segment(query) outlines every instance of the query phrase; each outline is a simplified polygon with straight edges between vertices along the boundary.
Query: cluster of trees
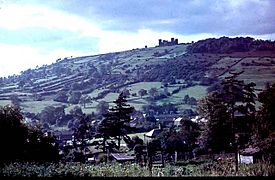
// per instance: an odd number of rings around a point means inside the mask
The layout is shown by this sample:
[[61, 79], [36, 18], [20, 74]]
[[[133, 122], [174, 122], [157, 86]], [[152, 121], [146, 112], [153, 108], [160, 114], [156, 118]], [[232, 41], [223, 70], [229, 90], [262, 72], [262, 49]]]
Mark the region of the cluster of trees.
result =
[[175, 152], [181, 153], [184, 154], [186, 159], [188, 158], [192, 158], [193, 156], [193, 150], [197, 147], [196, 143], [198, 138], [200, 134], [200, 128], [198, 124], [194, 122], [189, 119], [183, 119], [181, 122], [181, 126], [179, 130], [172, 128], [164, 130], [157, 138], [156, 140], [160, 142], [161, 148], [164, 154], [166, 154], [166, 155], [168, 159], [175, 154]]
[[50, 134], [44, 134], [40, 125], [32, 126], [28, 125], [23, 122], [23, 116], [18, 107], [10, 106], [0, 107], [0, 139], [1, 143], [0, 156], [0, 164], [13, 161], [37, 161], [41, 162], [48, 161], [59, 161], [59, 155], [58, 144], [56, 144], [54, 136]]
[[145, 112], [147, 114], [159, 114], [157, 115], [164, 114], [176, 114], [178, 110], [178, 109], [175, 104], [169, 103], [165, 103], [161, 105], [158, 105], [154, 103], [150, 103], [150, 104], [142, 106], [143, 112]]
[[83, 113], [79, 113], [76, 118], [75, 125], [72, 129], [74, 133], [73, 132], [73, 136], [72, 145], [65, 145], [65, 147], [63, 147], [63, 151], [62, 160], [65, 161], [84, 162], [85, 162], [86, 158], [85, 157], [85, 148], [88, 144], [88, 142], [91, 138], [95, 136], [95, 132], [96, 132], [95, 126], [92, 126], [93, 117], [91, 115], [87, 115]]
[[[84, 152], [87, 141], [92, 137], [103, 137], [103, 142], [98, 141], [94, 144], [102, 148], [106, 153], [106, 147], [111, 148], [120, 148], [120, 143], [123, 137], [127, 137], [127, 134], [133, 132], [133, 129], [130, 125], [131, 118], [130, 115], [134, 110], [134, 108], [129, 106], [126, 102], [126, 97], [121, 93], [115, 102], [116, 106], [106, 111], [103, 115], [103, 119], [98, 126], [92, 125], [93, 118], [91, 115], [87, 115], [83, 113], [80, 107], [73, 108], [68, 115], [65, 116], [64, 107], [56, 107], [50, 106], [44, 109], [40, 114], [40, 118], [42, 118], [41, 123], [54, 123], [69, 116], [75, 119], [71, 128], [74, 132], [73, 149], [67, 146], [64, 150], [64, 157], [66, 160], [79, 161], [85, 161]], [[61, 157], [59, 154], [59, 148], [55, 137], [46, 132], [42, 127], [42, 125], [28, 125], [23, 122], [23, 116], [18, 107], [5, 106], [0, 108], [0, 131], [2, 147], [0, 154], [0, 163], [15, 161], [59, 161]], [[116, 143], [112, 140], [117, 140], [117, 143]]]
[[48, 106], [44, 108], [41, 112], [36, 115], [35, 114], [28, 117], [31, 118], [35, 118], [39, 120], [43, 125], [45, 127], [47, 127], [47, 129], [51, 129], [49, 127], [53, 125], [59, 127], [64, 126], [62, 127], [66, 126], [70, 129], [72, 129], [77, 126], [78, 117], [84, 114], [80, 106], [75, 106], [68, 112], [70, 113], [65, 113], [65, 107], [64, 105], [62, 106]]
[[185, 104], [192, 105], [197, 105], [197, 100], [193, 97], [189, 97], [189, 95], [185, 95], [184, 99], [183, 100], [184, 105]]
[[255, 40], [254, 38], [248, 37], [240, 37], [232, 38], [226, 37], [222, 37], [218, 39], [215, 38], [211, 38], [203, 40], [201, 40], [195, 43], [193, 43], [187, 47], [187, 51], [190, 53], [223, 53], [240, 52], [244, 52], [256, 50], [269, 50], [274, 51], [275, 49], [275, 43], [274, 41], [262, 40]]
[[85, 109], [87, 104], [91, 104], [93, 100], [89, 95], [85, 94], [83, 94], [79, 91], [69, 91], [71, 92], [63, 91], [59, 91], [55, 96], [53, 100], [59, 102], [75, 104], [80, 104], [84, 106]]
[[141, 89], [138, 91], [138, 95], [139, 94], [141, 98], [146, 95], [148, 94], [147, 90], [143, 89]]
[[204, 77], [200, 79], [200, 85], [206, 86], [210, 86], [214, 84], [218, 81], [220, 80], [216, 77]]
[[194, 59], [190, 59], [187, 57], [178, 57], [172, 61], [168, 61], [161, 64], [153, 65], [149, 66], [145, 69], [143, 70], [144, 72], [140, 74], [140, 80], [149, 82], [154, 81], [167, 82], [172, 84], [176, 82], [176, 79], [183, 79], [186, 81], [199, 81], [204, 75], [207, 67], [211, 66], [213, 64], [208, 61], [195, 61]]
[[258, 119], [257, 126], [257, 131], [258, 139], [264, 139], [268, 137], [271, 133], [275, 131], [275, 84], [271, 85], [267, 85], [266, 89], [259, 94], [258, 99], [262, 104], [259, 111], [257, 113], [257, 121]]
[[95, 146], [99, 149], [102, 149], [105, 153], [114, 151], [120, 149], [121, 140], [123, 139], [134, 146], [133, 143], [135, 140], [128, 137], [127, 134], [130, 133], [135, 132], [135, 128], [130, 126], [131, 117], [130, 115], [134, 112], [134, 108], [128, 105], [127, 102], [126, 97], [122, 91], [119, 96], [114, 102], [115, 106], [111, 108], [107, 107], [107, 108], [103, 114], [103, 119], [97, 124], [92, 123], [94, 117], [84, 114], [79, 114], [77, 121], [77, 125], [74, 126], [73, 130], [74, 132], [73, 147], [66, 146], [64, 152], [64, 159], [67, 161], [78, 161], [85, 162], [85, 147], [90, 139], [93, 137], [102, 138], [102, 140], [98, 140], [88, 143], [91, 145]]
[[[275, 130], [274, 124], [275, 112], [274, 106], [275, 98], [275, 84], [266, 87], [266, 89], [259, 93], [258, 97], [256, 96], [254, 86], [255, 88], [255, 83], [250, 83], [246, 84], [242, 81], [238, 80], [237, 77], [240, 73], [231, 73], [232, 75], [228, 77], [221, 83], [222, 89], [210, 93], [199, 102], [199, 111], [200, 115], [208, 120], [206, 124], [203, 126], [203, 130], [200, 137], [201, 146], [206, 152], [210, 150], [215, 153], [227, 151], [228, 152], [236, 152], [240, 148], [244, 148], [250, 145], [260, 147], [267, 160], [274, 162], [275, 159], [273, 154], [275, 148], [274, 144], [275, 140], [274, 134]], [[258, 110], [255, 107], [256, 98], [261, 104]]]
[[56, 107], [52, 106], [46, 106], [38, 115], [39, 120], [40, 118], [41, 123], [48, 123], [50, 125], [58, 124], [62, 121], [64, 121], [65, 117], [65, 106], [60, 106]]

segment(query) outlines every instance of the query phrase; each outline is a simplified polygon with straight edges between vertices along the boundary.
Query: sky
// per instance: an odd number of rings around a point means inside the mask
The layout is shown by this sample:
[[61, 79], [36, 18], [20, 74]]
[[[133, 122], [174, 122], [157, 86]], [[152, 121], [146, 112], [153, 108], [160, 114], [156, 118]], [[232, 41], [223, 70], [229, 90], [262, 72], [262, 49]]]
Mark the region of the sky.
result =
[[42, 65], [54, 63], [58, 58], [74, 57], [121, 51], [137, 48], [142, 48], [146, 45], [151, 48], [158, 44], [158, 39], [166, 39], [170, 41], [171, 37], [178, 38], [179, 43], [183, 43], [200, 40], [213, 37], [218, 38], [224, 36], [233, 37], [248, 36], [260, 39], [275, 40], [275, 0], [45, 0], [0, 0], [0, 77], [6, 77], [10, 75], [17, 74], [30, 68], [33, 69]]

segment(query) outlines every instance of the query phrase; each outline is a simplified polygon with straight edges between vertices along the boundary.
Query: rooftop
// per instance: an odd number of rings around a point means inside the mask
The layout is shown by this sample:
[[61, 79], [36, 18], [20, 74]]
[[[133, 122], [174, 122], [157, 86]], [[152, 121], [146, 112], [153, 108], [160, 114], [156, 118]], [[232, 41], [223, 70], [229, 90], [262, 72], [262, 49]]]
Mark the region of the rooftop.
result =
[[145, 136], [150, 137], [154, 137], [161, 133], [163, 131], [160, 129], [154, 129], [145, 134]]
[[113, 157], [118, 161], [130, 161], [136, 159], [134, 157], [129, 155], [125, 153], [111, 153], [112, 158]]
[[256, 147], [257, 148], [250, 147], [248, 148], [247, 148], [240, 150], [240, 154], [245, 155], [252, 155], [256, 153], [260, 152], [260, 148]]

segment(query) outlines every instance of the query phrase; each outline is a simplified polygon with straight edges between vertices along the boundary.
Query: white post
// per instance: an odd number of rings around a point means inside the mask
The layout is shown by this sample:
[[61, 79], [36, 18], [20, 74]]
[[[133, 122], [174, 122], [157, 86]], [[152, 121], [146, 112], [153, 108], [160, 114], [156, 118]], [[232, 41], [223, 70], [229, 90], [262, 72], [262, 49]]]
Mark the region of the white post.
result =
[[175, 162], [177, 162], [177, 151], [175, 151]]

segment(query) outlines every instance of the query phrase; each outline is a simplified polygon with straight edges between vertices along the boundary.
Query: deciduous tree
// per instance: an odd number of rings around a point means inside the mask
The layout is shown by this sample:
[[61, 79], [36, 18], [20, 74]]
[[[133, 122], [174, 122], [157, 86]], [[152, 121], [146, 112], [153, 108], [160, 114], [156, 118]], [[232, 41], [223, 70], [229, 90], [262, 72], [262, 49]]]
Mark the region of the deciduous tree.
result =
[[258, 95], [258, 101], [262, 103], [258, 112], [257, 113], [257, 119], [255, 127], [255, 132], [256, 132], [259, 140], [267, 138], [269, 134], [275, 131], [275, 84], [274, 84], [270, 87], [271, 86], [268, 87]]
[[53, 135], [43, 133], [42, 129], [39, 125], [33, 126], [27, 126], [23, 121], [23, 117], [21, 112], [19, 108], [10, 106], [6, 106], [4, 107], [0, 107], [0, 140], [1, 144], [0, 153], [0, 163], [22, 160], [29, 161], [58, 161], [59, 156], [58, 153], [58, 148], [56, 143], [55, 145], [55, 139]]
[[[204, 130], [205, 144], [209, 147], [214, 151], [219, 152], [223, 150], [230, 150], [229, 144], [236, 145], [236, 141], [235, 137], [236, 133], [241, 134], [246, 134], [248, 138], [251, 135], [252, 131], [251, 132], [255, 113], [255, 100], [256, 96], [255, 94], [254, 83], [245, 84], [244, 81], [238, 80], [237, 77], [243, 72], [237, 73], [230, 72], [231, 76], [225, 78], [222, 84], [222, 90], [211, 93], [205, 98], [200, 101], [199, 107], [199, 111], [202, 116], [208, 120], [205, 131]], [[239, 112], [243, 114], [248, 125], [244, 128], [238, 127], [239, 123], [235, 116], [235, 112]], [[246, 140], [245, 144], [248, 140], [247, 138]]]

